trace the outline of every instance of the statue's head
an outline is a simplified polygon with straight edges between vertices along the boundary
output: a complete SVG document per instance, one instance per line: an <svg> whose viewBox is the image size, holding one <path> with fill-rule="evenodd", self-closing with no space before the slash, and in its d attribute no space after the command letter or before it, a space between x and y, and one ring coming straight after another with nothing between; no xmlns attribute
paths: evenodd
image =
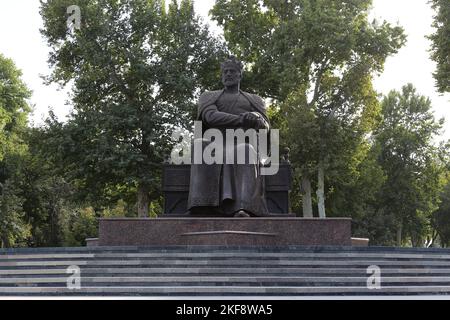
<svg viewBox="0 0 450 320"><path fill-rule="evenodd" d="M242 78L243 65L241 61L237 60L236 57L232 56L229 58L221 64L222 76L222 82L226 87L230 87L234 86L239 85L240 82Z"/></svg>

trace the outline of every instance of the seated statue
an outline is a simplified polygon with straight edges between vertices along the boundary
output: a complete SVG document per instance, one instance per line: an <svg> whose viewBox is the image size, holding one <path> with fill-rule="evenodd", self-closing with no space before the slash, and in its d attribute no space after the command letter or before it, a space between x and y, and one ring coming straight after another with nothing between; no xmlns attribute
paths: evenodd
<svg viewBox="0 0 450 320"><path fill-rule="evenodd" d="M190 183L188 205L189 214L196 215L245 217L256 216L265 216L269 215L265 198L264 185L259 154L250 142L236 142L233 138L232 150L223 151L224 162L220 163L206 164L191 164ZM202 132L212 128L220 130L225 138L227 129L241 129L245 130L252 129L258 130L263 129L269 130L269 122L267 117L263 100L258 96L240 90L240 82L242 77L243 65L236 58L232 57L221 64L223 89L204 93L199 98L197 120L202 122ZM229 151L233 151L233 155L245 154L245 163L225 161L225 156ZM211 141L203 140L202 145L204 149ZM258 159L252 162L251 159Z"/></svg>

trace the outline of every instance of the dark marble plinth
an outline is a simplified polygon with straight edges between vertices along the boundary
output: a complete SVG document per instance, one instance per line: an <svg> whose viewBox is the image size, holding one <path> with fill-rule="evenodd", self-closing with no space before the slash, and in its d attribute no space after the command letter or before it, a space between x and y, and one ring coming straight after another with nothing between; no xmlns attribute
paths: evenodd
<svg viewBox="0 0 450 320"><path fill-rule="evenodd" d="M276 246L285 245L328 245L351 246L351 218L308 219L302 218L158 218L154 219L146 218L109 218L99 220L99 238L98 245L103 246L150 246L173 245L230 245L261 246L272 245Z"/></svg>

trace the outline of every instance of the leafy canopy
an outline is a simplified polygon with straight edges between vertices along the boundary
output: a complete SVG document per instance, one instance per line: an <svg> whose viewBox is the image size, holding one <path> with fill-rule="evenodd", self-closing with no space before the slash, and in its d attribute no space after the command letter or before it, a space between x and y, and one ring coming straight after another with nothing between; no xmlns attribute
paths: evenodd
<svg viewBox="0 0 450 320"><path fill-rule="evenodd" d="M41 12L44 22L43 34L52 50L49 61L54 70L47 80L64 84L74 82L73 97L74 109L67 124L63 125L51 120L49 126L53 134L53 144L61 156L61 161L74 177L82 179L87 187L97 189L119 184L154 186L155 190L159 188L158 171L164 157L170 153L171 142L170 135L172 129L178 126L189 128L192 120L191 114L195 108L195 101L201 90L215 86L219 71L219 61L224 50L196 15L191 0L171 1L167 10L164 0L51 0L41 3ZM66 28L67 6L77 4L81 10L81 30L73 30Z"/></svg>

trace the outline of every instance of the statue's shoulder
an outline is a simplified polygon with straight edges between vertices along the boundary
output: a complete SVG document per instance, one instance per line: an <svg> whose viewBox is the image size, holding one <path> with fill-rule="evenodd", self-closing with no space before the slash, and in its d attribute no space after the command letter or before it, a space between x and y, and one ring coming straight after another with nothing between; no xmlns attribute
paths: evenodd
<svg viewBox="0 0 450 320"><path fill-rule="evenodd" d="M199 98L199 105L202 105L210 101L214 101L219 98L223 90L215 90L211 91L206 91L201 94Z"/></svg>
<svg viewBox="0 0 450 320"><path fill-rule="evenodd" d="M264 101L261 97L256 94L254 94L242 91L242 93L246 95L251 101L253 103L257 106L265 110L266 110L265 102Z"/></svg>

